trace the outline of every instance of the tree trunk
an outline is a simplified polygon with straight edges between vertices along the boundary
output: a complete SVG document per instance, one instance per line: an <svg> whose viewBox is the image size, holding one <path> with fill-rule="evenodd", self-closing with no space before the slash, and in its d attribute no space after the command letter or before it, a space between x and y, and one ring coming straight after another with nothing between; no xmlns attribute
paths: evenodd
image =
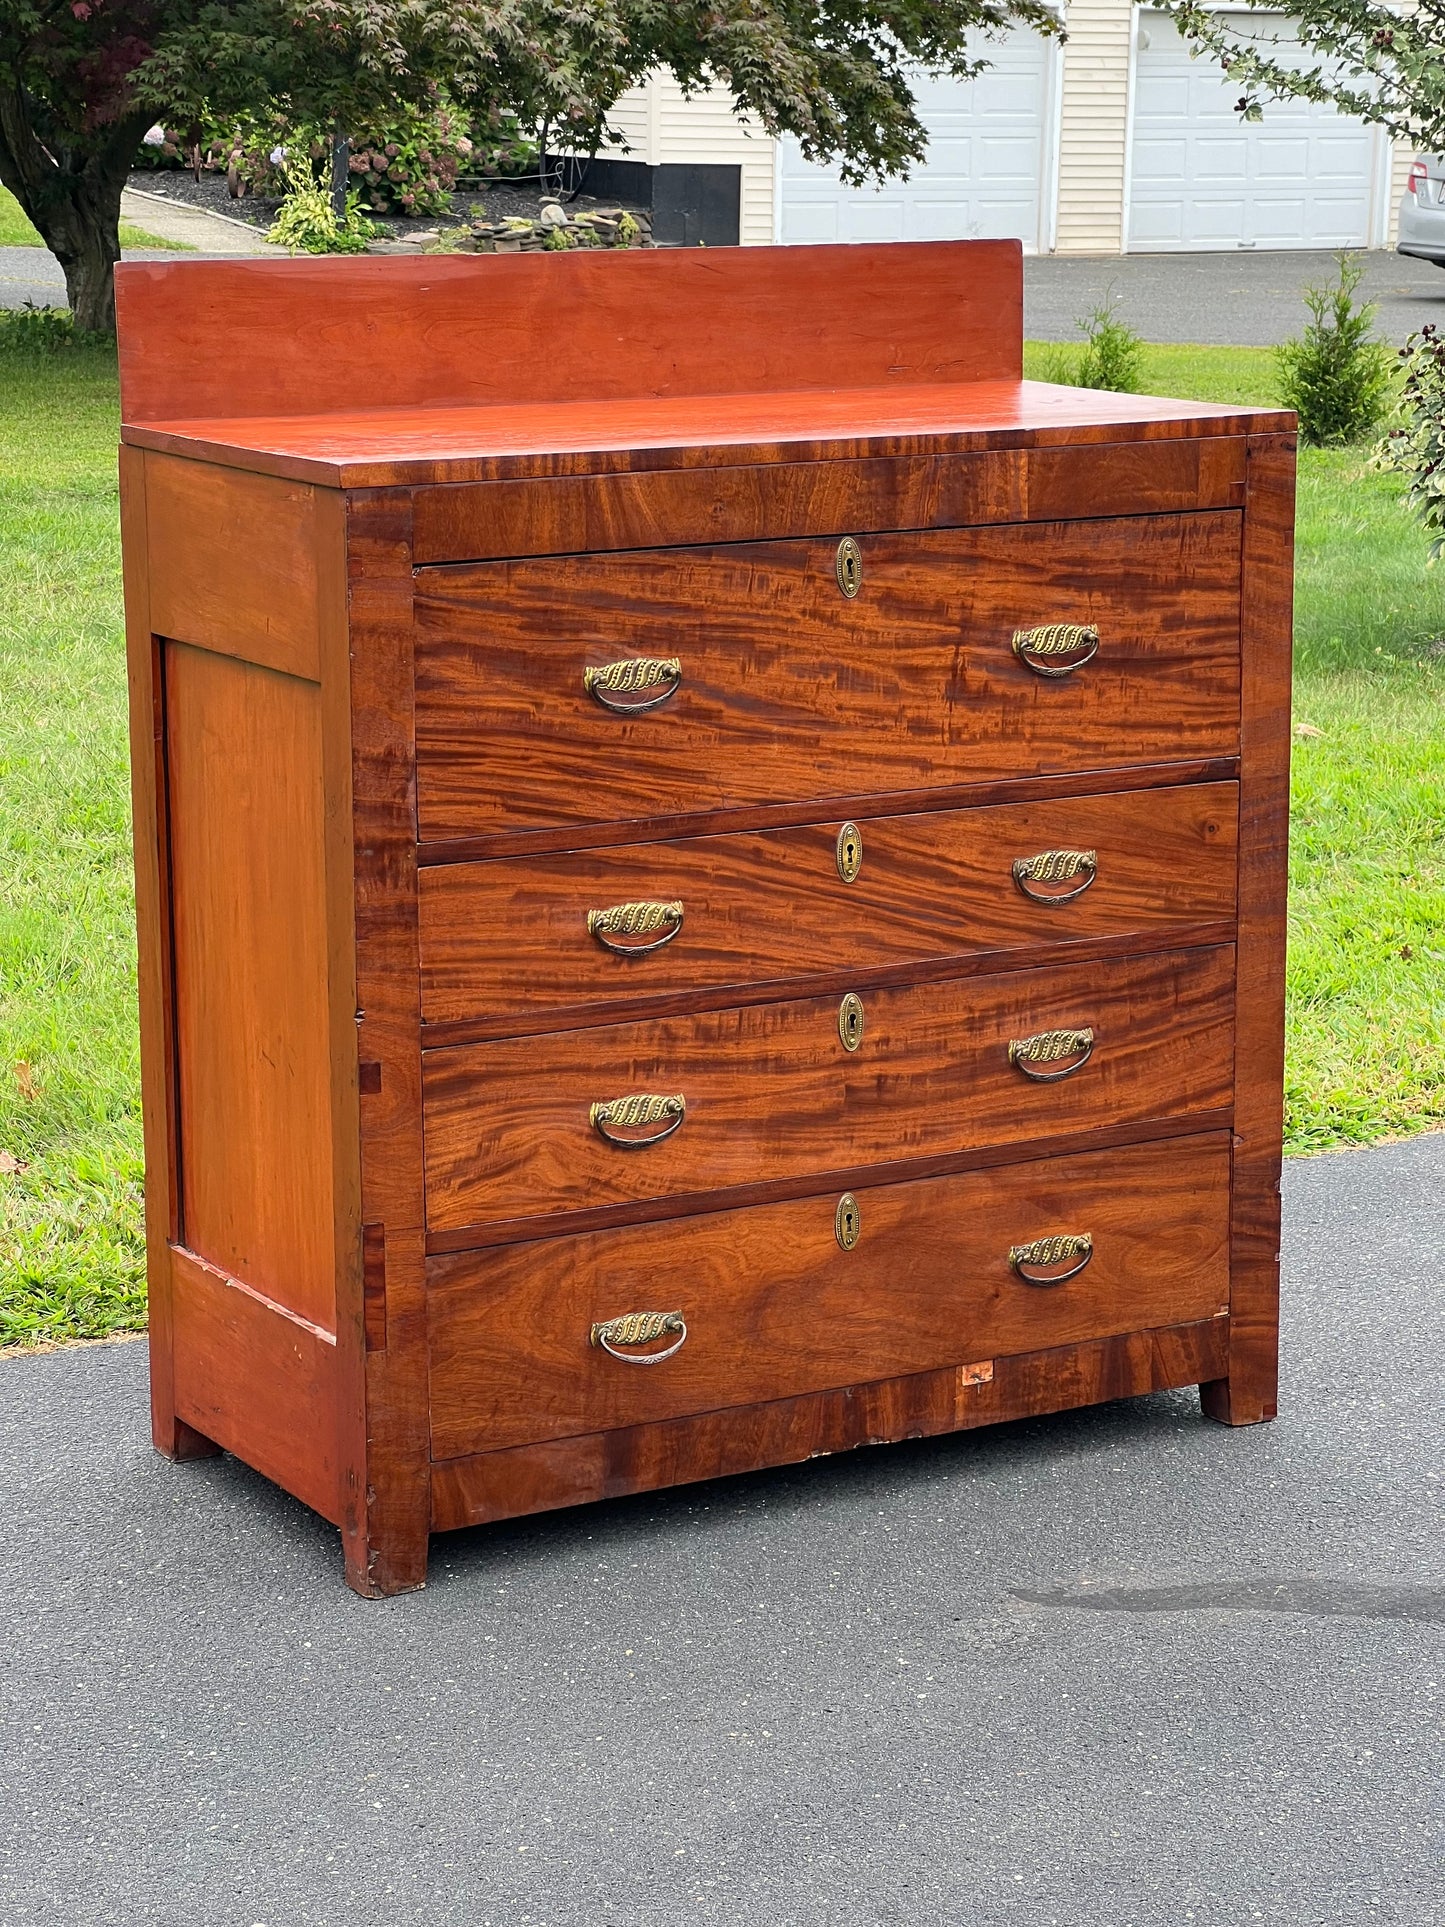
<svg viewBox="0 0 1445 1927"><path fill-rule="evenodd" d="M0 89L0 182L10 189L63 271L76 329L89 333L115 332L113 269L120 257L119 230L121 194L148 116L138 114L101 129L83 146L44 143L31 122L30 103L19 89Z"/></svg>

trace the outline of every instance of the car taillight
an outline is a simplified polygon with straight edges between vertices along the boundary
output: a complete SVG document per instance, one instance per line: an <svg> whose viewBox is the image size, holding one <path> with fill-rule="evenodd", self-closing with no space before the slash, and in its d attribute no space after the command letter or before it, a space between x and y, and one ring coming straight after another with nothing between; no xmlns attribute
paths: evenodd
<svg viewBox="0 0 1445 1927"><path fill-rule="evenodd" d="M1411 164L1408 172L1406 184L1406 191L1412 195L1418 195L1419 186L1428 178L1426 165L1421 161L1416 161Z"/></svg>

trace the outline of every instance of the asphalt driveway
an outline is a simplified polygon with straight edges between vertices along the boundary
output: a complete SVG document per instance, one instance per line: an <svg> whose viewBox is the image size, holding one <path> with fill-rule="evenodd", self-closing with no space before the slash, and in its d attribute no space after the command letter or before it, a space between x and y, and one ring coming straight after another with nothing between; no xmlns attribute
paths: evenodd
<svg viewBox="0 0 1445 1927"><path fill-rule="evenodd" d="M1122 257L1038 257L1025 260L1025 331L1027 338L1057 341L1081 339L1077 319L1112 297L1120 318L1149 342L1272 346L1298 332L1309 318L1301 296L1305 286L1331 281L1337 270L1333 254L1291 251L1234 253L1134 255ZM1377 328L1382 337L1398 345L1425 322L1445 323L1445 271L1413 258L1378 250L1368 252L1359 297L1379 304Z"/></svg>
<svg viewBox="0 0 1445 1927"><path fill-rule="evenodd" d="M234 1461L166 1465L145 1439L143 1347L128 1344L0 1363L0 1922L5 1927L453 1927L676 1927L680 1923L1045 1927L1434 1922L1445 1916L1445 1378L1438 1362L1444 1315L1445 1136L1293 1164L1287 1171L1287 1381L1277 1423L1232 1434L1202 1420L1193 1394L1168 1395L460 1535L438 1543L425 1593L365 1603L342 1588L337 1535Z"/></svg>

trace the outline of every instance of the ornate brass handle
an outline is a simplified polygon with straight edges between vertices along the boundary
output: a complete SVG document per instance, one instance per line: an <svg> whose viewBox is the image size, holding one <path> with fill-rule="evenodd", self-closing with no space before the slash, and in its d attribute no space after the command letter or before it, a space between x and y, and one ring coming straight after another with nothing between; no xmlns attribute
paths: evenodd
<svg viewBox="0 0 1445 1927"><path fill-rule="evenodd" d="M1093 882L1097 873L1097 853L1093 850L1058 849L1041 852L1029 858L1013 860L1012 874L1017 887L1029 900L1046 905L1063 904L1082 894ZM1056 890L1031 886L1070 883L1073 887Z"/></svg>
<svg viewBox="0 0 1445 1927"><path fill-rule="evenodd" d="M1045 1287L1058 1285L1078 1275L1090 1261L1093 1247L1090 1233L1050 1235L1010 1249L1007 1259L1011 1268L1025 1283ZM1051 1268L1072 1260L1076 1260L1068 1269L1045 1276L1028 1267Z"/></svg>
<svg viewBox="0 0 1445 1927"><path fill-rule="evenodd" d="M670 700L680 685L683 670L679 659L637 658L620 661L603 667L588 667L584 672L584 689L604 707L621 715L640 715Z"/></svg>
<svg viewBox="0 0 1445 1927"><path fill-rule="evenodd" d="M1058 1082L1082 1069L1092 1055L1095 1039L1093 1029L1087 1028L1052 1031L1010 1041L1008 1048L1008 1062L1033 1082ZM1049 1065L1056 1068L1037 1068Z"/></svg>
<svg viewBox="0 0 1445 1927"><path fill-rule="evenodd" d="M588 932L607 950L623 955L644 954L666 945L681 931L684 919L684 907L681 901L661 902L642 901L618 904L609 908L589 911L586 919Z"/></svg>
<svg viewBox="0 0 1445 1927"><path fill-rule="evenodd" d="M641 1148L661 1142L681 1127L687 1111L684 1095L661 1095L638 1093L591 1105L589 1115L590 1124L606 1141L622 1148Z"/></svg>
<svg viewBox="0 0 1445 1927"><path fill-rule="evenodd" d="M637 1365L655 1365L673 1356L687 1339L687 1328L681 1312L632 1312L591 1326L589 1342L592 1347L600 1347L617 1359ZM661 1351L650 1353L636 1353L617 1350L616 1346L645 1344L672 1333L678 1334L673 1344Z"/></svg>
<svg viewBox="0 0 1445 1927"><path fill-rule="evenodd" d="M1100 640L1097 626L1060 623L1015 631L1012 640L1013 653L1034 673L1049 680L1063 678L1083 667L1097 655Z"/></svg>

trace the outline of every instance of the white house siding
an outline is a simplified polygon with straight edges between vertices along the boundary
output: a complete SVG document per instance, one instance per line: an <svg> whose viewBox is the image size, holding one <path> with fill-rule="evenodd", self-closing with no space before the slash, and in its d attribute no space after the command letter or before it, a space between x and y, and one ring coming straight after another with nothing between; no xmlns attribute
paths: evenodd
<svg viewBox="0 0 1445 1927"><path fill-rule="evenodd" d="M774 175L777 147L751 116L737 114L732 94L721 88L710 88L687 97L670 71L653 75L621 97L609 116L611 125L626 138L629 147L603 146L598 152L605 157L635 160L652 165L697 163L740 166L740 239L744 245L764 245L774 241Z"/></svg>
<svg viewBox="0 0 1445 1927"><path fill-rule="evenodd" d="M1129 245L1131 179L1139 179L1134 150L1139 131L1132 123L1136 76L1135 34L1142 10L1128 0L1067 0L1067 44L1055 56L1051 84L1037 93L1040 102L1038 214L1013 210L1022 238L1066 254L1119 254ZM779 160L776 145L745 117L734 116L731 95L718 88L686 98L672 75L663 73L633 89L616 104L610 119L629 142L629 151L604 146L602 154L654 163L737 163L741 169L741 239L746 245L805 238L803 210L783 204L807 170L796 155ZM1395 245L1398 205L1412 152L1408 145L1394 144L1385 167L1383 152L1372 169L1370 245ZM887 186L878 195L862 189L859 219L835 217L839 238L864 238L872 209L879 220L900 196ZM927 163L917 176L925 200ZM819 169L807 189L817 200ZM899 233L908 234L918 225L904 220ZM1136 227L1135 247L1150 245Z"/></svg>
<svg viewBox="0 0 1445 1927"><path fill-rule="evenodd" d="M1058 172L1056 251L1066 254L1115 254L1123 245L1124 189L1128 157L1128 124L1133 16L1130 0L1073 0L1066 9Z"/></svg>

